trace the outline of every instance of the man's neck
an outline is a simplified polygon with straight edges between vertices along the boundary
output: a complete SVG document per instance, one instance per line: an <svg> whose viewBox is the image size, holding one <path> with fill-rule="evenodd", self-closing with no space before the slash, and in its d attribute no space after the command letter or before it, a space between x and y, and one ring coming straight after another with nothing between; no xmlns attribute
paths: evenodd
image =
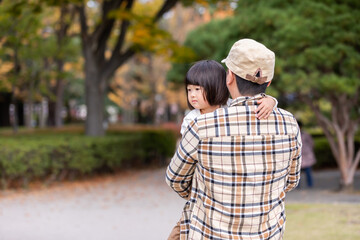
<svg viewBox="0 0 360 240"><path fill-rule="evenodd" d="M234 99L241 97L254 97L251 95L243 95L239 93L240 94L233 94L235 95L231 97Z"/></svg>

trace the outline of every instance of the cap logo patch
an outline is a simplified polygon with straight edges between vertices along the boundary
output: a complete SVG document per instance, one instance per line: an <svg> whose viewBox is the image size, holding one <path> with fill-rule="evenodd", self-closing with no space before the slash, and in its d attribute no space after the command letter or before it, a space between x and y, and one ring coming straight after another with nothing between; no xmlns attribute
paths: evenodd
<svg viewBox="0 0 360 240"><path fill-rule="evenodd" d="M267 76L262 77L262 73L261 68L258 68L253 75L247 74L246 75L245 79L255 83L260 84L260 85L266 82L267 78ZM259 75L259 77L256 76Z"/></svg>

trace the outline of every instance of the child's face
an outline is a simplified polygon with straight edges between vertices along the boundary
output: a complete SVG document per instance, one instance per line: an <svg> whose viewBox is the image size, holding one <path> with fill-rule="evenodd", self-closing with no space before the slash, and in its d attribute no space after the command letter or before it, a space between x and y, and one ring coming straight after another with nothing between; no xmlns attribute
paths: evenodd
<svg viewBox="0 0 360 240"><path fill-rule="evenodd" d="M197 85L187 85L188 100L191 105L196 109L198 109L203 110L211 107L208 102L205 98L204 96L204 92L202 87Z"/></svg>

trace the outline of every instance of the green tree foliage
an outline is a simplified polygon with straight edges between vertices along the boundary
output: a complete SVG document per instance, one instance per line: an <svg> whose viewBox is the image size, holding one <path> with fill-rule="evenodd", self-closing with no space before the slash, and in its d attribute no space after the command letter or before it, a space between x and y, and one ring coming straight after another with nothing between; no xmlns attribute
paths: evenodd
<svg viewBox="0 0 360 240"><path fill-rule="evenodd" d="M12 102L16 107L16 98L21 98L29 103L31 108L35 93L35 89L39 89L40 92L42 88L40 78L44 75L41 71L42 65L41 63L44 52L41 50L35 50L40 48L40 37L36 34L40 29L41 25L39 15L38 17L39 9L35 6L30 4L26 9L22 1L4 1L0 6L0 39L2 43L2 47L0 51L0 58L5 63L10 63L12 66L10 70L2 76L1 86L6 86L6 91L12 92ZM16 114L13 114L13 128L16 133L17 130L17 123ZM15 91L17 91L20 96L15 96Z"/></svg>
<svg viewBox="0 0 360 240"><path fill-rule="evenodd" d="M56 24L56 9L50 7L42 3L19 0L13 1L7 1L3 2L0 6L0 38L2 43L2 47L0 51L0 57L4 63L12 63L12 69L2 79L0 85L8 86L6 90L13 93L13 104L18 99L27 102L31 106L34 101L39 100L43 97L48 97L51 102L62 102L58 105L62 106L63 97L59 97L58 83L54 84L52 80L66 79L69 80L73 78L73 73L58 67L59 64L63 66L66 62L73 62L78 61L80 41L76 41L76 39L64 36L59 37L62 27L56 26L61 24ZM29 127L31 120L31 116L27 117Z"/></svg>
<svg viewBox="0 0 360 240"><path fill-rule="evenodd" d="M291 1L271 0L244 0L239 2L235 16L224 20L214 21L193 31L186 40L185 45L193 49L197 56L194 61L201 59L211 59L220 60L227 56L227 53L234 42L242 38L251 38L261 42L276 53L275 77L272 85L278 92L278 96L291 104L298 102L306 103L314 113L328 140L342 175L341 184L346 187L352 185L354 174L360 160L360 150L355 154L354 140L360 121L359 95L360 89L360 24L360 1L310 0L295 0ZM169 80L176 82L181 82L185 75L188 66L176 62L168 76Z"/></svg>

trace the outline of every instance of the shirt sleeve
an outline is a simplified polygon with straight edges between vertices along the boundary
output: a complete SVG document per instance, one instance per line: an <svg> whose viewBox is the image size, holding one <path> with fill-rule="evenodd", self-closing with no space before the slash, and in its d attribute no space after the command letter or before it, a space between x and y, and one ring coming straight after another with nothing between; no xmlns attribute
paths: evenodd
<svg viewBox="0 0 360 240"><path fill-rule="evenodd" d="M297 134L295 138L296 144L295 149L295 153L291 161L290 165L290 169L287 181L285 188L285 192L288 192L295 188L298 184L300 179L301 171L301 165L302 157L301 153L302 147L302 143L300 131L298 128Z"/></svg>
<svg viewBox="0 0 360 240"><path fill-rule="evenodd" d="M231 104L233 100L234 99L229 98L227 101L226 105L229 107Z"/></svg>
<svg viewBox="0 0 360 240"><path fill-rule="evenodd" d="M189 124L197 117L197 115L194 111L195 110L190 111L183 119L183 120L180 131L181 135L183 136L185 132L188 128Z"/></svg>
<svg viewBox="0 0 360 240"><path fill-rule="evenodd" d="M200 141L198 133L198 129L196 120L190 123L189 128L185 132L177 150L170 163L166 171L166 181L169 186L183 198L187 199L190 195L191 187L193 176L198 158L198 145Z"/></svg>

